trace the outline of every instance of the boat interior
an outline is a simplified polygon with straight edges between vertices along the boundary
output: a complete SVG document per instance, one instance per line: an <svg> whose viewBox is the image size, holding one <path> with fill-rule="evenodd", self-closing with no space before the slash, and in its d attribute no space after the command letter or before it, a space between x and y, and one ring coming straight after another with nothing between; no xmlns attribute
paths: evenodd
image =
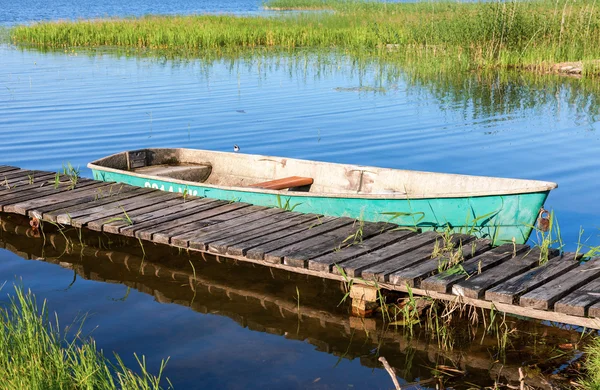
<svg viewBox="0 0 600 390"><path fill-rule="evenodd" d="M128 171L138 175L179 180L228 187L241 187L281 191L293 191L325 194L354 195L379 195L388 197L411 198L455 196L471 196L548 191L557 186L553 183L530 180L497 178L415 171L331 163L238 153L232 153L190 149L173 148L171 149L146 149L119 153L94 162L90 165Z"/></svg>

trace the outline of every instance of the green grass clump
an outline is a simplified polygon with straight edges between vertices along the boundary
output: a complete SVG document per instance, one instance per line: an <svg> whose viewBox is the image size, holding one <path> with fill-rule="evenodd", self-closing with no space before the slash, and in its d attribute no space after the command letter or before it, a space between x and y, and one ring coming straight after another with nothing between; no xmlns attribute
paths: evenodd
<svg viewBox="0 0 600 390"><path fill-rule="evenodd" d="M458 67L474 69L487 68L526 68L534 70L548 70L556 63L568 61L582 61L585 69L599 70L593 61L600 58L600 15L595 0L551 0L479 2L469 3L447 2L386 3L371 1L335 0L274 0L266 4L268 8L298 10L310 9L327 10L332 12L275 13L267 16L204 15L176 16L158 16L72 21L46 22L14 27L11 31L12 42L50 47L90 47L111 46L199 53L205 50L266 47L290 50L295 48L334 49L357 56L373 55L394 59L401 62L449 62Z"/></svg>
<svg viewBox="0 0 600 390"><path fill-rule="evenodd" d="M11 296L8 304L0 307L0 389L24 389L33 390L68 389L160 389L161 374L166 363L162 363L158 376L151 375L146 369L144 356L139 361L141 374L137 374L125 366L121 359L115 354L116 364L112 364L97 348L94 341L81 335L82 322L71 337L68 332L61 332L57 317L51 320L45 302L39 308L35 296L29 291L25 293L21 287L15 287L15 294Z"/></svg>
<svg viewBox="0 0 600 390"><path fill-rule="evenodd" d="M600 338L596 337L592 341L585 349L586 357L584 365L584 369L587 374L583 379L578 382L579 388L590 390L600 390Z"/></svg>

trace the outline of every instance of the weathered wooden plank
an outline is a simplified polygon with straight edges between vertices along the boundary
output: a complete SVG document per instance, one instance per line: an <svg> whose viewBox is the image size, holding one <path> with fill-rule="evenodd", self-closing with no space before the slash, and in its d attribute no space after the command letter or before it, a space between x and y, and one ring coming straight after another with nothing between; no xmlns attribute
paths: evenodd
<svg viewBox="0 0 600 390"><path fill-rule="evenodd" d="M200 230L198 235L193 233L183 238L188 240L188 247L200 250L208 250L208 246L215 242L221 242L225 240L230 240L240 241L239 236L250 234L252 236L256 236L260 234L259 232L274 224L294 218L302 214L287 212L279 212L278 209L269 208L269 209L250 214L243 217L216 225L212 225ZM172 242L179 242L175 245L185 246L185 243L180 238L177 240L172 240Z"/></svg>
<svg viewBox="0 0 600 390"><path fill-rule="evenodd" d="M209 246L212 251L222 254L241 256L245 254L246 250L252 247L252 245L260 245L284 237L284 235L280 235L281 232L285 232L289 235L293 234L314 224L321 216L314 214L301 214L289 219L288 219L243 233L239 233L224 240L213 242Z"/></svg>
<svg viewBox="0 0 600 390"><path fill-rule="evenodd" d="M32 185L28 185L10 189L0 194L0 207L13 203L16 201L22 201L39 198L46 195L54 193L62 193L65 187L55 188L49 185L45 186Z"/></svg>
<svg viewBox="0 0 600 390"><path fill-rule="evenodd" d="M0 166L0 173L3 173L16 170L19 170L20 168L12 166L5 165L1 165L3 166Z"/></svg>
<svg viewBox="0 0 600 390"><path fill-rule="evenodd" d="M360 277L364 269L383 263L390 259L412 251L423 246L434 242L439 235L437 232L430 231L409 238L357 257L344 262L339 267L334 267L330 270L335 274L340 274L342 269L346 275L353 277Z"/></svg>
<svg viewBox="0 0 600 390"><path fill-rule="evenodd" d="M307 260L335 252L345 246L358 244L363 240L367 240L371 237L376 236L396 226L383 222L376 223L362 222L363 223L355 222L355 223L326 233L303 242L293 244L275 251L271 252L265 254L265 260L272 262L279 262L283 261L284 264L296 267L307 268Z"/></svg>
<svg viewBox="0 0 600 390"><path fill-rule="evenodd" d="M362 270L362 278L369 280L375 280L379 282L388 282L390 274L398 271L418 264L431 258L435 249L445 245L443 236L439 235L434 241L410 252L390 258L386 261L378 264L372 265ZM450 239L453 246L458 245L460 242L467 243L475 238L472 236L461 234L454 234Z"/></svg>
<svg viewBox="0 0 600 390"><path fill-rule="evenodd" d="M16 178L9 180L0 182L0 196L11 195L17 193L33 189L34 188L44 187L48 188L52 186L49 184L49 180L53 176L49 174L41 174L32 181L28 178Z"/></svg>
<svg viewBox="0 0 600 390"><path fill-rule="evenodd" d="M182 196L179 196L174 198L166 200L156 204L146 205L140 208L126 212L133 224L134 218L148 213L164 209L168 207L183 204L185 201ZM109 233L118 234L121 227L130 225L129 221L125 220L116 220L109 222L105 220L89 221L86 226L89 230L102 231Z"/></svg>
<svg viewBox="0 0 600 390"><path fill-rule="evenodd" d="M117 201L100 206L99 206L91 213L75 217L71 216L70 220L70 224L75 227L82 227L91 222L105 223L112 218L122 218L127 219L128 212L153 204L160 204L167 200L172 198L170 193L164 193L154 191L144 193L140 192L138 196Z"/></svg>
<svg viewBox="0 0 600 390"><path fill-rule="evenodd" d="M562 257L557 257L550 260L545 264L537 267L525 273L512 278L485 292L485 299L496 302L500 302L518 304L520 296L540 286L550 280L578 266L579 262L575 258L575 254L568 254Z"/></svg>
<svg viewBox="0 0 600 390"><path fill-rule="evenodd" d="M17 170L13 170L8 172L0 173L0 184L11 179L29 179L27 178L32 177L34 178L36 173L41 173L44 171L40 171L25 169L19 169Z"/></svg>
<svg viewBox="0 0 600 390"><path fill-rule="evenodd" d="M1 202L4 212L10 212L25 215L27 215L29 210L35 209L37 207L48 204L59 203L68 199L73 199L88 195L90 191L93 191L98 188L102 188L111 185L110 183L89 181L78 184L76 188L65 191L64 188L58 192L52 188L53 192L48 193L44 192L36 193L34 188L31 192L38 195L31 199L29 195L6 200L2 200Z"/></svg>
<svg viewBox="0 0 600 390"><path fill-rule="evenodd" d="M320 235L339 228L354 223L355 219L345 218L337 218L323 222L321 218L322 223L312 226L306 227L301 231L267 243L256 246L246 252L246 256L252 259L264 259L265 254L293 244L294 243L304 241L316 236Z"/></svg>
<svg viewBox="0 0 600 390"><path fill-rule="evenodd" d="M112 187L105 191L104 188L100 188L95 194L83 198L73 199L60 203L36 208L34 211L30 211L30 216L42 217L42 219L53 222L57 222L58 215L74 215L76 212L88 210L91 208L111 203L117 200L130 198L139 195L139 188L127 185L113 183Z"/></svg>
<svg viewBox="0 0 600 390"><path fill-rule="evenodd" d="M61 179L57 182L54 174L51 174L40 171L35 172L42 172L37 176L32 177L24 174L5 180L4 177L0 183L0 195L4 196L16 189L12 185L10 190L6 184L27 183L33 182L31 188L41 187L62 188L69 188L73 187L72 183L62 175ZM81 184L88 182L94 182L93 180L85 178L79 178L75 186L76 187ZM5 190L9 189L9 191Z"/></svg>
<svg viewBox="0 0 600 390"><path fill-rule="evenodd" d="M346 261L386 246L415 235L415 232L403 230L397 230L393 231L387 231L363 241L354 245L348 246L338 251L320 256L309 260L307 265L309 269L317 271L331 272L332 267L336 264L340 264Z"/></svg>
<svg viewBox="0 0 600 390"><path fill-rule="evenodd" d="M584 317L587 316L588 308L596 303L600 303L600 278L597 278L577 289L555 303L554 311L560 313L576 316Z"/></svg>
<svg viewBox="0 0 600 390"><path fill-rule="evenodd" d="M66 183L59 183L58 188L52 183L47 182L45 183L35 183L32 185L22 185L19 187L14 187L7 191L2 191L0 194L0 205L7 205L16 200L19 201L23 201L38 198L52 194L62 193L70 188L70 184ZM97 184L98 183L88 179L81 179L77 184L76 189L82 188L91 185Z"/></svg>
<svg viewBox="0 0 600 390"><path fill-rule="evenodd" d="M67 221L81 217L90 215L97 212L101 212L111 207L115 204L128 204L124 202L132 202L141 199L146 199L146 197L153 197L161 193L150 188L144 188L137 187L126 193L125 198L121 199L120 193L118 196L117 191L113 191L116 195L108 198L106 203L95 202L93 197L91 198L84 198L83 201L88 201L88 207L84 207L78 210L71 210L67 213L63 213L57 214L57 221L60 223L68 223ZM99 193L91 194L92 195L100 196ZM119 185L113 183L114 186ZM102 192L105 192L103 187Z"/></svg>
<svg viewBox="0 0 600 390"><path fill-rule="evenodd" d="M160 207L156 207L159 205L154 205L132 211L129 215L131 220L131 224L127 221L116 221L108 223L103 223L101 230L112 233L120 233L125 229L143 226L144 223L152 225L153 221L158 221L163 218L167 218L172 215L183 217L205 209L213 202L214 207L224 203L216 199L204 198L183 199L183 196L179 198L166 202ZM88 223L88 228L92 225ZM130 232L132 237L133 232Z"/></svg>
<svg viewBox="0 0 600 390"><path fill-rule="evenodd" d="M418 289L412 289L413 294L428 296L434 299L444 300L455 303L473 305L471 306L487 309L492 309L501 313L506 313L553 322L564 323L595 329L600 329L600 318L591 318L571 316L555 312L523 307L511 304L507 304L499 302L493 302L484 300L465 297L460 297L450 294ZM399 288L400 291L407 289L405 288Z"/></svg>
<svg viewBox="0 0 600 390"><path fill-rule="evenodd" d="M535 248L528 252L511 259L478 275L456 284L452 288L452 294L474 298L483 298L486 291L511 278L521 274L536 266L540 260L540 253L539 249Z"/></svg>
<svg viewBox="0 0 600 390"><path fill-rule="evenodd" d="M280 222L291 220L297 218L304 214L287 211L289 212L272 213L266 218L262 218L246 223L239 224L216 232L209 232L199 240L189 240L189 246L195 249L208 250L215 243L223 243L224 241L233 240L237 242L241 241L239 237L250 233L250 237L256 237L272 226ZM226 253L213 250L218 253Z"/></svg>
<svg viewBox="0 0 600 390"><path fill-rule="evenodd" d="M169 239L172 231L183 226L190 229L196 229L207 226L211 222L205 222L204 220L211 217L227 213L241 208L245 208L250 206L249 204L241 203L226 203L226 204L208 208L207 209L184 218L171 220L157 225L155 224L150 228L138 231L136 234L137 237L145 240L155 240L155 236L161 233L162 240L161 241Z"/></svg>
<svg viewBox="0 0 600 390"><path fill-rule="evenodd" d="M122 199L118 196L112 196L105 202L99 202L97 203L93 200L99 195L100 191L104 192L108 187L102 187L99 189L91 189L81 197L74 198L79 200L88 207L86 207L75 210L58 211L53 214L53 218L56 222L61 224L72 225L74 220L77 218L85 216L111 208ZM137 188L127 193L128 195L139 196L152 192L151 189ZM112 183L115 187L117 184ZM32 211L34 212L38 210L37 209Z"/></svg>
<svg viewBox="0 0 600 390"><path fill-rule="evenodd" d="M593 317L600 318L600 302L593 305L589 308L589 314L588 312L589 317Z"/></svg>
<svg viewBox="0 0 600 390"><path fill-rule="evenodd" d="M234 221L254 213L267 209L266 207L249 205L239 207L226 205L215 209L204 212L205 215L201 218L196 219L193 223L174 226L167 230L155 234L151 237L154 242L167 244L172 243L171 238L175 236L185 236L204 229L210 227L224 223L236 223ZM187 239L181 241L187 243Z"/></svg>
<svg viewBox="0 0 600 390"><path fill-rule="evenodd" d="M553 309L556 302L573 291L600 276L600 257L587 262L568 272L551 280L539 287L523 295L520 300L520 306L529 307L544 310L549 310Z"/></svg>
<svg viewBox="0 0 600 390"><path fill-rule="evenodd" d="M54 184L54 174L42 171L34 170L20 170L18 171L10 172L10 175L6 175L0 174L0 193L13 188L21 183L34 184L40 186L43 184Z"/></svg>
<svg viewBox="0 0 600 390"><path fill-rule="evenodd" d="M395 272L389 275L389 279L390 283L401 285L407 285L410 287L420 287L421 280L426 278L431 275L438 272L440 266L440 262L447 262L448 259L444 257L429 258L421 263L412 265L408 267ZM491 244L490 240L484 239L476 239L476 240L465 242L464 245L456 247L455 251L461 251L461 255L463 262L486 252L491 249Z"/></svg>
<svg viewBox="0 0 600 390"><path fill-rule="evenodd" d="M32 176L22 177L17 177L9 179L5 181L3 180L2 184L8 183L13 187L20 185L23 183L39 186L55 185L55 176L54 174L41 171L33 171Z"/></svg>
<svg viewBox="0 0 600 390"><path fill-rule="evenodd" d="M123 227L119 232L120 234L131 237L135 237L138 231L141 231L146 229L150 230L155 226L173 220L186 220L191 216L201 211L221 206L228 203L224 201L201 199L195 199L180 205L174 206L150 213L146 216L136 218L132 219L133 223L134 224Z"/></svg>
<svg viewBox="0 0 600 390"><path fill-rule="evenodd" d="M431 276L421 281L420 288L443 293L449 293L453 285L474 275L487 270L495 266L529 250L529 246L521 245L504 244L484 253L462 263L462 273L457 273L450 271L446 271L442 273Z"/></svg>
<svg viewBox="0 0 600 390"><path fill-rule="evenodd" d="M18 171L8 172L11 174L3 175L0 174L0 195L5 195L9 193L14 193L17 188L27 184L35 185L35 187L55 187L57 183L55 181L57 175L48 172L33 170L20 170ZM58 184L70 184L69 179L65 176L61 176ZM89 181L89 179L80 179L80 181Z"/></svg>
<svg viewBox="0 0 600 390"><path fill-rule="evenodd" d="M251 229L255 227L275 222L286 217L283 209L277 208L264 208L257 211L245 210L247 214L202 228L198 230L184 233L186 234L171 236L171 243L180 247L188 247L193 243L193 249L206 250L209 243L217 240L235 235L238 229Z"/></svg>
<svg viewBox="0 0 600 390"><path fill-rule="evenodd" d="M175 194L155 191L150 188L137 188L132 191L112 197L112 202L107 199L107 202L96 206L96 202L90 203L89 208L84 208L80 210L70 213L72 219L79 219L83 218L87 220L86 224L93 220L103 218L99 215L106 210L114 206L123 209L127 212L133 212L139 208L173 199L177 196Z"/></svg>

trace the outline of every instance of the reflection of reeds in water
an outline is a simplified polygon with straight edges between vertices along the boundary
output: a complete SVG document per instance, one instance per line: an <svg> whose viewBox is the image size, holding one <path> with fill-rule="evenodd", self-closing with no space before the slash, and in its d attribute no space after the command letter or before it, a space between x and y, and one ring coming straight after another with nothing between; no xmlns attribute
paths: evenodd
<svg viewBox="0 0 600 390"><path fill-rule="evenodd" d="M446 385L468 381L486 384L500 376L504 382L518 383L518 368L525 355L533 367L539 363L544 370L555 369L554 362L543 363L549 356L556 356L556 345L579 339L579 334L551 327L546 327L532 321L521 321L508 317L497 316L492 312L433 301L425 312L426 320L422 325L414 324L412 338L406 327L385 325L379 320L348 317L348 305L336 306L342 295L337 283L247 264L237 264L231 260L194 253L177 254L177 250L164 246L153 246L144 257L135 240L125 240L120 237L84 232L80 239L78 230L63 231L67 238L47 225L46 242L41 238L27 238L31 230L17 220L0 218L0 245L26 258L42 260L70 268L84 278L122 284L153 296L160 302L187 306L199 312L224 315L253 330L281 335L293 339L306 340L321 350L351 359L360 357L363 364L372 367L381 367L376 357L385 356L396 370L404 368L409 355L415 360L412 373L401 372L406 380L432 377L431 369L441 372L443 367L470 372L463 378L450 378ZM531 374L526 382L536 385L543 383L539 376ZM397 301L381 295L389 301L395 305ZM414 302L406 302L416 306L418 298L413 297ZM465 317L474 319L469 323L464 321ZM545 331L549 337L539 337Z"/></svg>
<svg viewBox="0 0 600 390"><path fill-rule="evenodd" d="M401 63L391 58L374 56L367 53L358 57L325 51L281 50L261 47L242 50L227 48L218 51L202 50L196 53L174 51L100 47L81 49L83 54L111 56L141 56L156 61L157 66L187 67L199 77L210 78L214 67L224 67L234 74L244 68L252 67L253 72L267 78L273 73L282 71L299 80L306 80L307 74L316 80L326 80L333 77L345 79L352 85L333 89L340 93L381 94L396 93L403 84L407 84L407 88L401 88L411 100L431 102L444 111L458 112L467 120L495 118L522 112L526 115L545 115L564 112L564 106L584 121L577 128L591 131L600 113L600 83L591 78L580 79L542 74L492 69L475 72L460 72L455 70L452 64L439 63L435 66L424 66L421 60L406 60ZM60 49L44 47L34 48L21 46L21 50L60 51ZM484 127L482 131L491 136L497 132ZM531 131L520 128L513 131ZM359 85L354 87L357 78Z"/></svg>

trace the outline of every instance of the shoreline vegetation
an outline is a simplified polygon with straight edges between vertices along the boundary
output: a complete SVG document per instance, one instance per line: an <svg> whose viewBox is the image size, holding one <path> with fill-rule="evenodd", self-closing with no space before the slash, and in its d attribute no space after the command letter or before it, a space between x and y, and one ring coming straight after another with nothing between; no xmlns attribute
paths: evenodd
<svg viewBox="0 0 600 390"><path fill-rule="evenodd" d="M111 46L201 55L205 51L241 51L258 48L292 51L300 48L321 51L336 51L359 58L370 57L381 58L399 65L435 67L442 71L500 69L513 69L547 73L600 75L600 7L595 0L565 0L501 1L463 3L443 1L435 2L393 3L356 0L272 0L264 5L266 9L315 12L275 12L257 16L216 15L154 16L68 21L53 21L17 26L10 30L11 41L16 44L60 48Z"/></svg>
<svg viewBox="0 0 600 390"><path fill-rule="evenodd" d="M167 361L162 362L157 377L147 371L145 358L135 355L138 364L137 373L127 367L118 355L114 354L115 364L107 358L97 348L94 340L82 334L83 321L77 321L61 332L57 317L52 318L44 301L41 306L37 303L35 295L19 286L15 286L15 292L4 302L0 305L0 389L26 389L35 390L58 389L99 389L103 390L126 389L161 390L161 376Z"/></svg>

